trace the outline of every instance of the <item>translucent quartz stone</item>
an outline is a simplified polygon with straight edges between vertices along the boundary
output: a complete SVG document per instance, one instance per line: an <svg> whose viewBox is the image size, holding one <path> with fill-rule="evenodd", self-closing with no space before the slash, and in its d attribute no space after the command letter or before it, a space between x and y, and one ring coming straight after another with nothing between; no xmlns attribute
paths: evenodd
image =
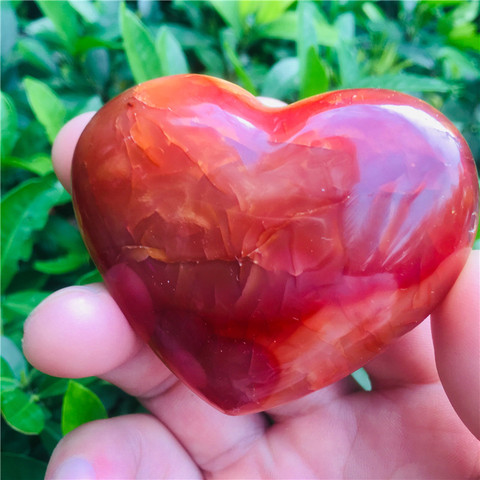
<svg viewBox="0 0 480 480"><path fill-rule="evenodd" d="M137 333L150 345L166 365L197 394L229 415L260 411L302 396L338 380L364 365L392 341L422 321L448 292L466 261L477 226L478 186L474 162L465 141L453 125L437 111L418 99L391 91L367 89L331 92L281 108L266 107L245 91L225 81L196 75L159 78L128 90L101 109L86 128L76 148L73 169L74 204L85 242L109 289Z"/></svg>

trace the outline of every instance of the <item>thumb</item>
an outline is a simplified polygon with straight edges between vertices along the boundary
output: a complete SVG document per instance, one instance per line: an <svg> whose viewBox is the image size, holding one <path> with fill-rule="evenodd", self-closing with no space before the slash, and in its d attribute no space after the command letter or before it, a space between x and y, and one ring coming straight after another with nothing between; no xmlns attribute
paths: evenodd
<svg viewBox="0 0 480 480"><path fill-rule="evenodd" d="M52 148L52 161L55 172L62 185L71 193L71 168L75 147L82 132L87 124L96 112L88 112L75 117L62 127L56 138Z"/></svg>
<svg viewBox="0 0 480 480"><path fill-rule="evenodd" d="M480 438L480 314L480 251L472 251L468 261L454 286L444 301L431 316L431 322L437 368L439 373L440 379L452 405L461 419L477 438Z"/></svg>

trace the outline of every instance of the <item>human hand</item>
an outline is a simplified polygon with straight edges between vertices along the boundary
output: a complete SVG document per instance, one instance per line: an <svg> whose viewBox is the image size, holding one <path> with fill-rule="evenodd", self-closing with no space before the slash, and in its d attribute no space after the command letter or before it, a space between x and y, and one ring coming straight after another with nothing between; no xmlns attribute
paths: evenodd
<svg viewBox="0 0 480 480"><path fill-rule="evenodd" d="M360 391L352 379L347 378L299 400L264 413L237 417L226 416L205 403L174 377L148 347L138 340L117 305L101 284L63 289L45 300L32 314L25 325L24 348L26 356L35 367L51 375L70 378L96 375L115 384L142 402L152 415L127 415L84 425L67 435L58 445L49 464L47 478L117 479L146 478L296 478L380 478L447 479L474 478L480 476L479 444L470 431L480 437L479 321L480 254L473 252L463 272L447 298L432 316L432 331L427 320L414 330L398 340L366 367L374 386L371 392ZM69 123L60 133L53 150L53 161L59 179L69 189L71 160L77 139L91 115L84 115Z"/></svg>

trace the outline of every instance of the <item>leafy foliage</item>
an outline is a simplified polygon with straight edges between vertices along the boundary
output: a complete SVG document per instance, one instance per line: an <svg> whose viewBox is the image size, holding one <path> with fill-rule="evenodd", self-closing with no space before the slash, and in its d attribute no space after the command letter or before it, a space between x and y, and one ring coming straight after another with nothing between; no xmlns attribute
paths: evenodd
<svg viewBox="0 0 480 480"><path fill-rule="evenodd" d="M85 421L139 409L137 402L99 379L84 379L74 382L49 377L29 366L20 350L23 322L32 309L50 293L63 286L98 281L98 274L90 261L77 230L69 196L53 176L50 155L50 146L63 123L79 113L100 108L102 104L131 85L157 76L193 72L217 76L240 84L253 93L276 97L288 102L333 89L356 87L380 87L400 90L421 97L445 113L464 134L478 162L480 158L480 61L479 2L458 0L348 1L336 2L277 0L265 2L248 0L174 1L170 2L86 0L20 2L15 0L1 2L1 58L2 80L1 109L2 215L2 352L1 356L3 465L6 478L43 478L46 461L62 435ZM368 387L368 380L361 371L357 380Z"/></svg>
<svg viewBox="0 0 480 480"><path fill-rule="evenodd" d="M68 387L63 399L62 416L61 425L63 434L65 435L80 425L89 421L100 419L107 418L107 413L104 406L98 396L86 387L72 380L68 383Z"/></svg>

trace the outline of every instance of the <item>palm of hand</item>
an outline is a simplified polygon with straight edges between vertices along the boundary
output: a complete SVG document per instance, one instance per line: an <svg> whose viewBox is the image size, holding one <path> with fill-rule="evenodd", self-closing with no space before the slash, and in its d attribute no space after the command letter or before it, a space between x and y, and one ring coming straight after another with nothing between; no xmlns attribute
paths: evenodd
<svg viewBox="0 0 480 480"><path fill-rule="evenodd" d="M399 340L367 367L373 382L373 392L360 391L351 379L346 379L297 401L262 414L230 417L218 412L198 398L172 376L147 347L141 346L133 340L126 362L116 358L117 366L103 373L102 377L118 385L129 393L136 395L153 415L129 415L85 425L64 439L54 454L47 477L68 457L79 456L90 460L98 478L295 478L353 478L387 478L438 479L471 478L480 472L478 461L478 443L456 415L445 394L436 371L429 325L425 323ZM86 369L94 366L84 359ZM107 296L107 292L101 291L96 296ZM109 319L117 315L112 309ZM101 303L109 309L108 302ZM60 368L70 368L63 363Z"/></svg>

